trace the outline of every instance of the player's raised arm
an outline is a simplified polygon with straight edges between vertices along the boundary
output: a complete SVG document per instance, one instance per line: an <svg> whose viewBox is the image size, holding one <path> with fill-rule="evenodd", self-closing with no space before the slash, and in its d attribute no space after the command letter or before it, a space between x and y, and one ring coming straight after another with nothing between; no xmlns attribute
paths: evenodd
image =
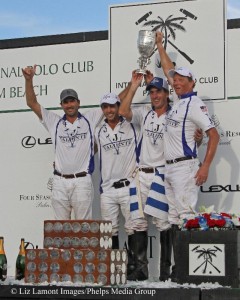
<svg viewBox="0 0 240 300"><path fill-rule="evenodd" d="M35 74L36 69L36 65L33 66L35 67L29 67L29 66L21 70L25 79L25 84L26 98L26 102L27 104L40 119L42 119L41 108L40 104L37 102L37 98L35 92L34 93L33 81L33 77Z"/></svg>
<svg viewBox="0 0 240 300"><path fill-rule="evenodd" d="M121 100L126 96L128 92L131 85L131 81L129 82L128 83L128 84L125 89L121 91L118 95L118 96L120 99Z"/></svg>
<svg viewBox="0 0 240 300"><path fill-rule="evenodd" d="M124 117L129 121L131 121L132 117L131 103L136 92L141 83L143 78L143 74L136 73L136 71L133 71L132 76L131 82L129 86L128 90L126 94L122 99L120 97L121 103L119 110L119 114Z"/></svg>
<svg viewBox="0 0 240 300"><path fill-rule="evenodd" d="M160 57L161 64L163 69L163 71L168 80L169 83L172 87L173 82L173 78L169 77L169 76L168 72L172 69L175 69L173 62L172 62L167 53L162 43L164 37L162 32L158 31L156 33L156 43Z"/></svg>

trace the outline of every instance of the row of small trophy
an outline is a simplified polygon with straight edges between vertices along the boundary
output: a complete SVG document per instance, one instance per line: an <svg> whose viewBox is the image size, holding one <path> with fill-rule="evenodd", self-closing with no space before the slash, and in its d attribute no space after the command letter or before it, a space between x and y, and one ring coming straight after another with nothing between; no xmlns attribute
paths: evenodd
<svg viewBox="0 0 240 300"><path fill-rule="evenodd" d="M34 249L26 250L25 273L25 282L30 283L41 283L46 282L50 283L59 282L72 282L78 284L92 284L96 283L102 285L114 285L125 284L127 281L127 254L126 250L121 250L111 249L112 245L112 226L111 221L83 220L70 220L64 221L48 220L44 222L44 249Z"/></svg>

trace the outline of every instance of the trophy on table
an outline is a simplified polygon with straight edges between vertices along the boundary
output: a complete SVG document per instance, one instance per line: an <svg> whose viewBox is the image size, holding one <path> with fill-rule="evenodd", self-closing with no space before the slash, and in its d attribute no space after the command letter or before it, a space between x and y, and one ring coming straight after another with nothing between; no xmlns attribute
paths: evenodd
<svg viewBox="0 0 240 300"><path fill-rule="evenodd" d="M147 66L150 62L150 58L154 50L155 46L155 37L156 33L155 31L147 30L140 30L138 34L138 38L137 43L138 50L140 54L140 56L138 60L139 65L139 69L136 70L137 73L146 74L146 68Z"/></svg>

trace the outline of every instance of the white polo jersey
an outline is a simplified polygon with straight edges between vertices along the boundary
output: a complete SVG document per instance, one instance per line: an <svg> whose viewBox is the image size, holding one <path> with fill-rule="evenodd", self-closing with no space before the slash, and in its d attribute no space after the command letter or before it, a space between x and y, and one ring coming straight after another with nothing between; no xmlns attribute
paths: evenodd
<svg viewBox="0 0 240 300"><path fill-rule="evenodd" d="M113 130L108 124L106 120L103 121L101 125L97 127L95 134L95 138L98 148L98 153L100 165L101 181L100 186L101 184L100 191L101 193L106 191L113 186L113 183L122 179L130 179L135 169L138 160L137 153L137 142L139 138L140 130L140 126L134 125L133 122L129 122L124 118L120 117L119 123L118 123Z"/></svg>
<svg viewBox="0 0 240 300"><path fill-rule="evenodd" d="M65 115L62 117L42 107L41 106L42 118L42 123L47 130L49 131L55 151L55 169L62 174L73 174L85 171L90 174L94 171L94 131L97 125L100 121L103 115L101 109L92 109L85 113L84 115L79 112L78 117L73 124L67 120Z"/></svg>
<svg viewBox="0 0 240 300"><path fill-rule="evenodd" d="M196 143L194 139L194 133L197 128L201 128L205 132L209 129L215 127L208 113L208 109L201 99L197 97L195 92L182 95L180 100L176 101L170 110L168 111L166 119L166 124L164 134L164 151L166 160L170 160L182 157L187 156L197 157L197 147Z"/></svg>
<svg viewBox="0 0 240 300"><path fill-rule="evenodd" d="M142 106L138 108L132 108L133 118L133 122L141 124L142 131L141 129L141 135L139 143L139 154L140 152L139 161L139 166L144 167L153 167L161 166L165 164L164 153L164 147L163 140L165 120L166 114L162 114L159 118L157 114L150 106Z"/></svg>

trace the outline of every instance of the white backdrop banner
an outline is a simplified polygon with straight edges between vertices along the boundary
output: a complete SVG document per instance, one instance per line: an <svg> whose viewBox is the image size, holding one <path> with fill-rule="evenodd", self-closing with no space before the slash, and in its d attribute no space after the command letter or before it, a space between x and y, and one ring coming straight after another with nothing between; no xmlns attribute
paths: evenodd
<svg viewBox="0 0 240 300"><path fill-rule="evenodd" d="M203 99L222 100L226 99L226 54L225 43L226 37L225 0L195 0L183 1L159 1L154 3L136 4L131 4L123 6L112 6L110 9L110 36L111 58L111 89L120 91L127 83L130 79L132 70L139 68L137 61L140 55L138 52L137 43L138 32L142 29L153 30L159 30L163 32L165 36L164 46L174 63L178 66L184 66L193 70L197 80L198 88L198 95ZM152 71L155 76L163 76L158 52L156 51L151 58L151 62L147 69ZM146 96L145 88L144 86L138 90L134 101L143 102L147 101Z"/></svg>
<svg viewBox="0 0 240 300"><path fill-rule="evenodd" d="M59 106L60 100L59 96L62 89L69 88L75 89L78 93L82 106L99 105L100 96L109 91L109 52L108 41L104 40L102 41L96 41L80 43L65 44L2 50L0 53L1 57L0 76L1 85L0 88L0 111L5 110L13 110L26 109L25 98L25 89L24 80L21 69L27 66L37 65L34 79L35 91L39 101L44 107L54 107Z"/></svg>

